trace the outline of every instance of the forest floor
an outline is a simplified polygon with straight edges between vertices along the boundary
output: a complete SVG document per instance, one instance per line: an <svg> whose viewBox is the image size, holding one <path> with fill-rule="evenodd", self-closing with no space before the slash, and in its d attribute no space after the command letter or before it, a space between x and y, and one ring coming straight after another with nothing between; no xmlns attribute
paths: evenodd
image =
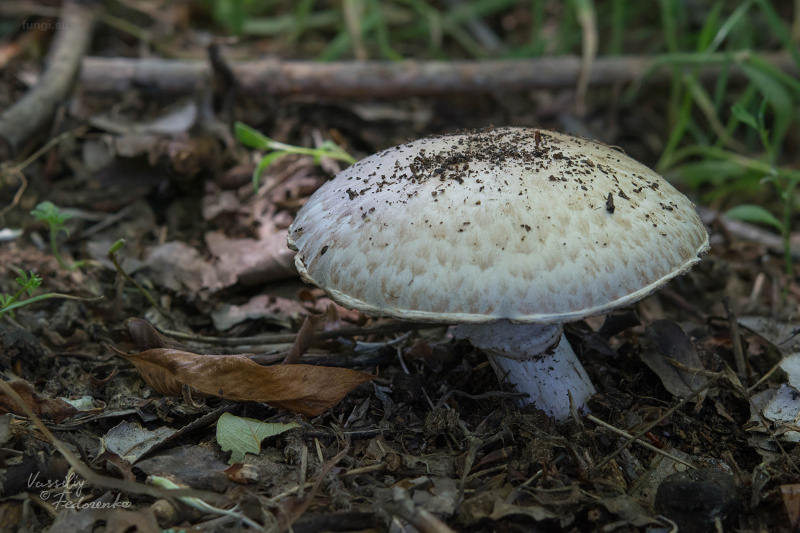
<svg viewBox="0 0 800 533"><path fill-rule="evenodd" d="M453 338L448 326L403 324L345 309L299 279L285 242L288 225L309 195L346 164L304 155L285 155L267 168L257 192L253 187L254 153L234 140L229 125L238 119L283 143L314 147L329 138L358 159L394 145L431 134L492 125L551 128L595 137L652 166L664 141L664 87L655 85L640 99L623 107L613 86L590 91L583 115L574 113L574 87L490 95L456 94L368 99L298 96L233 96L234 107L211 82L182 97L135 87L112 95L78 91L60 111L50 137L59 139L25 165L3 174L0 255L0 294L16 295L20 273L35 273L43 282L33 295L56 293L76 298L46 298L0 317L0 413L0 531L153 531L169 527L213 531L247 527L295 531L426 531L676 531L795 531L800 519L800 437L794 415L800 411L800 370L790 355L798 351L798 268L788 277L777 237L760 228L725 220L717 205L699 207L710 236L711 250L693 270L630 308L567 325L564 331L597 388L587 415L558 424L533 407L522 407L495 375L483 352ZM213 392L245 382L254 361L298 396L241 386L250 402ZM0 81L4 103L20 99L28 60L15 60ZM29 213L47 200L67 215L55 243L63 266L49 244L53 227ZM218 508L234 510L223 515L172 498L157 479L165 477ZM218 363L225 356L234 362L233 375ZM286 356L310 367L280 365ZM19 406L9 389L22 396L26 407ZM701 197L683 188L699 206ZM119 238L126 244L108 254Z"/></svg>

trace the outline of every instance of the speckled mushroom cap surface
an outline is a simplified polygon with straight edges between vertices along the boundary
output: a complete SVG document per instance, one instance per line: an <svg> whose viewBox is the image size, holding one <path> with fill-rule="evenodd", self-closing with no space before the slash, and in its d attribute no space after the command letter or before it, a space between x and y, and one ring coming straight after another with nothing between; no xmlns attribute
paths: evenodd
<svg viewBox="0 0 800 533"><path fill-rule="evenodd" d="M635 302L691 268L708 248L708 236L691 202L661 176L617 150L594 141L545 130L498 128L422 139L382 151L356 163L322 186L303 206L289 230L288 245L298 251L294 261L303 279L325 290L337 303L377 316L390 316L406 320L449 323L484 323L503 318L522 323L562 323L597 314Z"/></svg>

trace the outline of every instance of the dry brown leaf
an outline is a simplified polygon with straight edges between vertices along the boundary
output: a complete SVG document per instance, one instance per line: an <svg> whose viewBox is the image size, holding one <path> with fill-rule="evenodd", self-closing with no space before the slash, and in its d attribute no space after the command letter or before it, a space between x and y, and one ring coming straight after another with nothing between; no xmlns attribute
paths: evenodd
<svg viewBox="0 0 800 533"><path fill-rule="evenodd" d="M0 46L0 69L5 68L8 63L19 55L22 50L22 48L19 43L13 42L15 43L6 43Z"/></svg>
<svg viewBox="0 0 800 533"><path fill-rule="evenodd" d="M205 235L206 243L210 252L216 259L214 266L218 277L223 281L223 286L229 286L237 283L241 285L248 286L297 277L297 272L294 263L295 252L286 247L287 233L285 229L275 229L271 232L266 228L260 231L258 239L248 238L232 238L219 231L210 232Z"/></svg>
<svg viewBox="0 0 800 533"><path fill-rule="evenodd" d="M38 394L29 382L21 380L9 381L9 385L18 393L21 398L33 411L39 418L50 418L57 424L65 419L74 415L79 411L61 399L45 398ZM0 393L0 413L12 413L26 416L19 406L15 401Z"/></svg>
<svg viewBox="0 0 800 533"><path fill-rule="evenodd" d="M163 348L168 346L168 339L159 332L146 320L137 318L131 318L126 320L125 324L132 339L137 348L142 350L156 348Z"/></svg>
<svg viewBox="0 0 800 533"><path fill-rule="evenodd" d="M677 323L667 320L657 320L647 326L646 334L649 341L649 349L644 350L640 355L641 359L651 370L657 374L665 388L674 396L684 398L693 395L695 390L706 384L707 380L705 376L679 369L670 363L670 359L677 361L686 367L694 369L704 370L703 364L690 338ZM699 395L700 401L706 397L705 391Z"/></svg>
<svg viewBox="0 0 800 533"><path fill-rule="evenodd" d="M800 484L785 484L780 486L782 496L784 504L791 526L791 531L797 531L798 525L800 525Z"/></svg>
<svg viewBox="0 0 800 533"><path fill-rule="evenodd" d="M242 355L205 355L164 348L157 348L134 354L126 354L115 349L114 351L135 365L145 381L159 393L172 396L181 396L183 385L188 385L203 394L238 401L253 401L267 403L275 407L310 416L315 416L332 407L354 388L361 383L372 380L374 376L348 369L307 365L283 365L267 367L261 366Z"/></svg>

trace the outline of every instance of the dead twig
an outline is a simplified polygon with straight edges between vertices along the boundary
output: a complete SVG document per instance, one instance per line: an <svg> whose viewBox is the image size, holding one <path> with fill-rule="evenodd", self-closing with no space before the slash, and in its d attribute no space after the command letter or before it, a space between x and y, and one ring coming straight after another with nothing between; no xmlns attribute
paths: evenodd
<svg viewBox="0 0 800 533"><path fill-rule="evenodd" d="M246 96L273 96L306 95L349 97L393 98L417 95L486 93L524 91L536 88L560 88L577 86L583 60L577 56L560 56L521 60L445 61L349 61L325 63L271 59L230 64L239 84L240 94ZM209 76L210 65L203 61L181 61L150 58L142 59L89 57L84 59L80 75L81 89L89 93L123 93L145 87L159 94L189 94ZM606 85L635 82L666 83L672 79L674 66L696 66L700 81L715 81L724 68L732 81L745 80L746 76L740 65L745 64L756 54L750 50L706 55L597 57L586 80L589 85ZM797 69L789 56L783 53L758 53L761 60L790 75L797 75Z"/></svg>
<svg viewBox="0 0 800 533"><path fill-rule="evenodd" d="M6 175L13 176L19 180L20 184L10 204L0 210L0 219L17 206L22 195L27 188L28 182L23 173L16 170L16 167L8 170Z"/></svg>
<svg viewBox="0 0 800 533"><path fill-rule="evenodd" d="M631 434L625 431L603 421L591 415L586 415L585 418L606 429L633 441L635 443L648 449L649 450L666 457L674 461L685 465L695 470L695 466L674 456L669 453L654 446L638 438L634 438Z"/></svg>
<svg viewBox="0 0 800 533"><path fill-rule="evenodd" d="M745 359L744 354L738 321L731 308L729 299L726 295L722 300L728 319L731 338L735 362L737 370L737 375L740 380L749 379L751 376L750 368Z"/></svg>
<svg viewBox="0 0 800 533"><path fill-rule="evenodd" d="M97 2L66 1L61 11L60 28L53 40L47 60L47 66L37 85L20 100L10 107L0 115L0 160L8 160L19 150L20 146L51 120L58 106L62 105L72 86L79 68L81 59L88 49L91 39L93 27L98 15Z"/></svg>

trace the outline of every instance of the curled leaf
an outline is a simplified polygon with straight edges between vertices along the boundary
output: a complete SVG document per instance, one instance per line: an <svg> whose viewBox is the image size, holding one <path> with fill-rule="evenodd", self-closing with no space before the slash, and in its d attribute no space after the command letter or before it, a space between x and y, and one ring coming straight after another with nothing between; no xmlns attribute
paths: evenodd
<svg viewBox="0 0 800 533"><path fill-rule="evenodd" d="M29 382L15 379L9 382L9 386L13 389L38 417L47 418L51 418L57 425L65 419L77 414L79 411L61 399L44 397L39 394ZM24 416L24 412L16 402L5 394L0 393L0 413L10 413L19 414Z"/></svg>
<svg viewBox="0 0 800 533"><path fill-rule="evenodd" d="M184 384L205 395L219 397L237 401L253 401L267 403L275 407L310 416L315 416L332 407L354 388L361 383L372 380L374 376L349 369L296 364L264 367L241 355L205 355L167 348L156 348L135 354L126 354L115 349L114 351L135 365L145 381L158 392L165 395L181 396Z"/></svg>

